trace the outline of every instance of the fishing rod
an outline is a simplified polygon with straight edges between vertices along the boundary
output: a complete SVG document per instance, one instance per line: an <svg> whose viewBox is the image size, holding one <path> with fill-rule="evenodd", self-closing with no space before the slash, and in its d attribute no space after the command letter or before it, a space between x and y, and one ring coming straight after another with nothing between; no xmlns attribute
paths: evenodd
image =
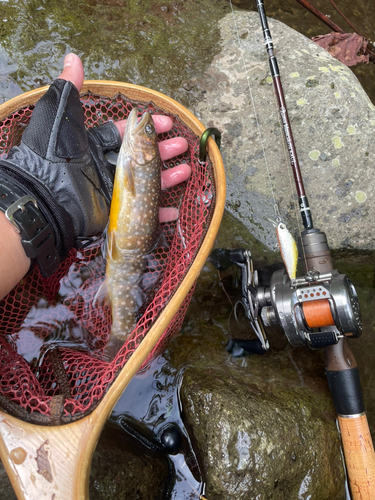
<svg viewBox="0 0 375 500"><path fill-rule="evenodd" d="M256 0L261 22L265 44L268 55L271 74L277 99L285 138L290 161L294 177L303 224L306 229L313 229L313 224L311 214L307 197L305 191L301 172L292 132L288 113L282 86L280 76L277 60L274 54L274 49L273 42L267 20L263 2L260 0Z"/></svg>
<svg viewBox="0 0 375 500"><path fill-rule="evenodd" d="M269 346L264 327L278 325L282 327L287 338L293 347L306 346L325 349L325 371L339 422L350 488L353 500L375 500L375 454L365 411L357 363L346 339L350 337L359 337L362 332L360 309L356 290L348 277L334 269L325 233L314 227L300 169L277 62L274 52L273 42L262 0L255 0L259 14L275 92L277 98L282 125L297 192L300 212L304 229L301 233L301 243L304 259L304 275L296 278L297 260L297 247L291 235L278 216L277 232L280 249L286 268L273 273L267 286L260 286L258 274L253 265L250 251L242 249L230 250L216 249L211 255L212 263L220 270L224 270L234 263L242 269L242 296L241 303L257 338L249 341L231 339L226 349L234 355L241 355L244 351L259 354L268 350Z"/></svg>

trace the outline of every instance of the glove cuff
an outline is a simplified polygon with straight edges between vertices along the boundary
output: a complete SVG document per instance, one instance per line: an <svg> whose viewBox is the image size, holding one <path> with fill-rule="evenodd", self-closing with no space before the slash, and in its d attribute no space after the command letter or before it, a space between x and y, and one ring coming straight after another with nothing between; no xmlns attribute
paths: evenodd
<svg viewBox="0 0 375 500"><path fill-rule="evenodd" d="M31 176L24 175L20 176L18 171L4 159L0 164L0 186L12 193L14 203L26 196L30 198L26 205L18 203L21 207L21 211L17 211L13 222L20 223L23 211L22 206L29 211L31 211L32 219L36 216L39 231L35 235L40 237L33 241L28 238L33 235L21 232L22 244L28 257L35 259L41 270L43 277L49 277L54 273L58 266L67 256L74 243L74 232L72 220L63 207L57 203L48 190ZM45 231L46 239L41 237L41 231ZM0 209L6 213L8 206L3 209L0 204ZM6 197L2 200L6 200L8 195L5 191ZM51 258L51 265L47 264ZM11 209L8 215L15 210ZM24 230L28 227L26 223Z"/></svg>

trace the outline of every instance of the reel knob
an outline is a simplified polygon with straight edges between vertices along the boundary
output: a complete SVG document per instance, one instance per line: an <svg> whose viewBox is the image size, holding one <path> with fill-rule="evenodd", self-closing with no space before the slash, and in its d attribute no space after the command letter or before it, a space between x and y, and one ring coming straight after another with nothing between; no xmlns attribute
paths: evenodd
<svg viewBox="0 0 375 500"><path fill-rule="evenodd" d="M264 325L264 326L268 327L276 325L280 324L279 323L275 310L272 306L265 306L267 307L262 307L261 312L261 318Z"/></svg>
<svg viewBox="0 0 375 500"><path fill-rule="evenodd" d="M160 438L161 443L168 452L168 453L173 455L178 453L181 447L182 443L182 436L180 430L174 425L169 425L163 432Z"/></svg>

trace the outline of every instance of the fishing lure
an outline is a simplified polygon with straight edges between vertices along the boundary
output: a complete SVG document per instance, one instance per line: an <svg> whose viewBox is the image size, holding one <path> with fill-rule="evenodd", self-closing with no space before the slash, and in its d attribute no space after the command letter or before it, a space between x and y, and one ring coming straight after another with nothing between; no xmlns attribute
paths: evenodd
<svg viewBox="0 0 375 500"><path fill-rule="evenodd" d="M292 281L296 278L296 274L298 259L298 251L296 242L292 235L289 231L284 223L280 222L276 228L276 232L279 245L280 252L289 277Z"/></svg>

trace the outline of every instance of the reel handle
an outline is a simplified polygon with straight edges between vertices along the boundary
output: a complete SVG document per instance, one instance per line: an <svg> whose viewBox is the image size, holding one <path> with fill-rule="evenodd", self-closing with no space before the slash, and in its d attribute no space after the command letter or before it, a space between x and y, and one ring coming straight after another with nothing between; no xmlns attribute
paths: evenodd
<svg viewBox="0 0 375 500"><path fill-rule="evenodd" d="M223 271L235 264L244 264L246 261L244 253L244 249L236 249L232 250L220 248L215 248L212 252L210 256L211 263L215 266L214 267L220 271Z"/></svg>
<svg viewBox="0 0 375 500"><path fill-rule="evenodd" d="M236 339L231 339L228 343L226 349L232 356L237 357L242 357L247 354L255 354L262 355L266 352L263 348L261 343L259 339L248 340Z"/></svg>

